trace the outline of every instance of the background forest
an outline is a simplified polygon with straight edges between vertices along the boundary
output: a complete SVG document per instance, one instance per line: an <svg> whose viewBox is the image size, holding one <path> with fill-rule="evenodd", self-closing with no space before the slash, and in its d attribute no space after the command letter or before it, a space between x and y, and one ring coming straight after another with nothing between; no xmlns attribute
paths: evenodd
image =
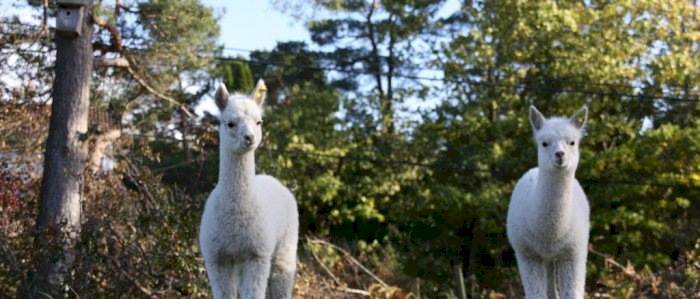
<svg viewBox="0 0 700 299"><path fill-rule="evenodd" d="M615 1L461 1L458 10L438 15L446 1L426 0L402 1L275 1L273 5L305 22L314 43L281 42L271 51L251 51L248 57L226 56L216 41L221 30L214 10L194 0L96 1L94 2L93 66L89 105L89 158L81 177L80 230L69 250L76 259L63 286L52 297L88 298L202 298L210 294L196 239L203 203L216 182L218 170L218 126L216 114L194 115L198 103L211 97L219 81L232 90L250 91L260 77L268 84L263 145L256 158L258 172L276 176L293 190L300 208L300 246L295 298L515 298L523 296L514 256L505 236L505 213L515 181L538 161L526 109L534 104L546 115L569 115L586 104L590 112L577 175L591 203L591 227L586 290L590 298L700 298L700 119L700 7L696 1L619 0ZM43 250L66 250L66 246L37 246L43 235L36 230L40 210L41 176L51 111L56 52L50 20L55 11L54 1L30 1L18 4L33 9L38 21L27 25L18 17L0 18L0 298L20 297L36 274L30 269Z"/></svg>

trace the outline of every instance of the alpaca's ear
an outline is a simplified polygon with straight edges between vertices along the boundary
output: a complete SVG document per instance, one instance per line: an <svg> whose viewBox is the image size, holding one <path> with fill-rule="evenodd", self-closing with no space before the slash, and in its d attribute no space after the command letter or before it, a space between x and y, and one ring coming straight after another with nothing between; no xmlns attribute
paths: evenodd
<svg viewBox="0 0 700 299"><path fill-rule="evenodd" d="M262 106L267 94L267 88L263 80L261 79L260 78L256 85L251 96L255 102L258 106Z"/></svg>
<svg viewBox="0 0 700 299"><path fill-rule="evenodd" d="M530 111L529 116L531 124L534 130L537 131L541 129L544 123L545 119L543 115L533 106L530 106Z"/></svg>
<svg viewBox="0 0 700 299"><path fill-rule="evenodd" d="M588 110L586 106L583 106L580 110L570 117L570 121L574 126L580 130L584 127L587 121L587 118Z"/></svg>
<svg viewBox="0 0 700 299"><path fill-rule="evenodd" d="M226 87L224 83L222 82L218 88L215 94L215 101L220 110L224 110L228 104L229 98L229 94Z"/></svg>

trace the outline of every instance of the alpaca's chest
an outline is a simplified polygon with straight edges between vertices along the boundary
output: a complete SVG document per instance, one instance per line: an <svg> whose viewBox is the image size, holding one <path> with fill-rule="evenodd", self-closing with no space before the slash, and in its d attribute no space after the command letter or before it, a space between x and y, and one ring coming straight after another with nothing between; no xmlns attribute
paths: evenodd
<svg viewBox="0 0 700 299"><path fill-rule="evenodd" d="M218 205L208 204L203 215L201 228L202 240L210 250L215 251L217 255L227 256L232 258L239 259L245 256L253 256L265 254L271 250L271 244L267 244L269 239L269 229L264 224L264 219L255 206Z"/></svg>
<svg viewBox="0 0 700 299"><path fill-rule="evenodd" d="M539 226L541 227L523 227L523 237L519 239L521 250L528 251L532 254L539 256L545 259L554 259L563 256L567 256L575 249L576 243L574 239L575 234L570 229L566 230L561 226L554 228L548 228Z"/></svg>
<svg viewBox="0 0 700 299"><path fill-rule="evenodd" d="M242 241L246 239L256 239L262 237L261 235L264 234L264 226L262 225L260 217L252 213L243 213L238 211L222 209L220 210L216 210L217 217L213 217L212 230L216 232L217 235L223 236L229 239L234 239Z"/></svg>
<svg viewBox="0 0 700 299"><path fill-rule="evenodd" d="M218 255L230 257L235 260L243 259L248 257L265 255L265 252L269 252L267 244L264 243L263 231L251 224L238 222L235 222L227 226L219 226L215 228L209 236L211 245Z"/></svg>

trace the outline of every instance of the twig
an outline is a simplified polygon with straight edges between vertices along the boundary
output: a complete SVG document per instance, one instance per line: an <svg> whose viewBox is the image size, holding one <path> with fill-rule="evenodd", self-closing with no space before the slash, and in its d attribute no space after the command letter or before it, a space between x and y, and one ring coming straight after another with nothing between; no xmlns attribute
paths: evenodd
<svg viewBox="0 0 700 299"><path fill-rule="evenodd" d="M154 292L151 290L143 286L139 283L137 279L132 276L122 268L120 264L117 259L112 256L108 255L103 255L103 257L105 257L111 260L120 271L122 275L123 275L128 279L144 294L148 296L152 296Z"/></svg>
<svg viewBox="0 0 700 299"><path fill-rule="evenodd" d="M635 272L633 267L630 266L632 265L624 266L622 265L618 262L611 256L610 255L599 252L593 249L592 245L589 245L589 252L590 252L596 255L604 258L606 263L608 263L617 267L625 274L635 279L640 279L639 275Z"/></svg>
<svg viewBox="0 0 700 299"><path fill-rule="evenodd" d="M129 67L129 61L122 57L118 58L109 59L103 58L95 58L94 61L94 67L95 69L107 67L118 67L125 68Z"/></svg>
<svg viewBox="0 0 700 299"><path fill-rule="evenodd" d="M338 286L342 286L341 282L339 280L332 272L318 257L314 252L313 250L309 250L313 257L316 261L326 272L333 280L336 284Z"/></svg>
<svg viewBox="0 0 700 299"><path fill-rule="evenodd" d="M307 242L325 245L333 248L339 251L345 255L349 260L355 264L366 273L374 279L385 288L387 288L390 286L364 266L347 251L334 244L322 240L316 239L311 239L307 238Z"/></svg>
<svg viewBox="0 0 700 299"><path fill-rule="evenodd" d="M122 7L121 0L116 0L114 12L114 17L116 20L119 16L119 12L121 7Z"/></svg>
<svg viewBox="0 0 700 299"><path fill-rule="evenodd" d="M362 295L367 297L371 297L371 294L368 292L363 290L357 289L348 288L344 288L340 290L343 291L347 293L350 293Z"/></svg>
<svg viewBox="0 0 700 299"><path fill-rule="evenodd" d="M156 90L145 82L141 76L131 68L130 62L126 67L127 70L137 82L152 94L157 97L163 100L167 101L176 106L181 110L188 116L192 118L196 118L190 111L186 109L183 104L180 103L174 99Z"/></svg>
<svg viewBox="0 0 700 299"><path fill-rule="evenodd" d="M151 209L150 205L155 202L155 198L148 189L144 186L138 183L139 181L135 176L141 175L136 167L133 162L129 159L125 159L129 167L123 172L127 177L129 179L136 185L137 189L142 195L146 196L148 200L142 200L143 206L145 210L150 211Z"/></svg>
<svg viewBox="0 0 700 299"><path fill-rule="evenodd" d="M139 250L145 262L148 269L148 271L151 277L149 277L151 281L158 282L152 278L156 276L155 275L152 267L149 261L149 257L145 252L145 251L141 246L139 242L137 241L138 242L133 242ZM112 226L109 222L107 226L106 226L113 236L115 236L120 245L125 248L128 248L128 246L124 240L119 234ZM130 225L132 228L134 227Z"/></svg>
<svg viewBox="0 0 700 299"><path fill-rule="evenodd" d="M313 251L314 250L309 250L313 257L316 261L326 272L333 280L336 285L338 290L348 293L357 294L369 297L371 297L371 293L365 290L349 288L344 285L320 259ZM307 239L307 243L311 241L310 239Z"/></svg>
<svg viewBox="0 0 700 299"><path fill-rule="evenodd" d="M136 81L151 94L158 98L166 101L174 105L180 109L184 114L191 118L196 119L196 116L189 111L185 106L185 105L170 97L158 91L152 87L131 67L131 63L127 57L119 57L121 58L107 59L95 59L94 64L94 68L110 67L118 67L125 68L135 81Z"/></svg>
<svg viewBox="0 0 700 299"><path fill-rule="evenodd" d="M46 34L47 34L48 37L48 24L47 26L48 18L48 12L49 2L48 0L44 0L43 3L42 8L43 6L43 12L42 23L40 31L39 36Z"/></svg>
<svg viewBox="0 0 700 299"><path fill-rule="evenodd" d="M68 287L77 298L79 299L81 298L77 292L76 292L74 288L72 288L69 284Z"/></svg>

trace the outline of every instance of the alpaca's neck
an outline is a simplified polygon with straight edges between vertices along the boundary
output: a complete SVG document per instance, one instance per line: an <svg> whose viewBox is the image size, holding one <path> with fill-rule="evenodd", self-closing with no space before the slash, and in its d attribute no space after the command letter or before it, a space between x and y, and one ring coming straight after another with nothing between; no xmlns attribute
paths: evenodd
<svg viewBox="0 0 700 299"><path fill-rule="evenodd" d="M574 171L566 171L552 170L540 168L535 194L537 200L534 207L536 212L533 218L535 224L541 231L541 236L556 238L560 237L568 231L571 220L573 205L573 196Z"/></svg>
<svg viewBox="0 0 700 299"><path fill-rule="evenodd" d="M220 154L219 177L218 186L226 197L233 200L243 200L251 197L252 187L252 182L255 175L255 167L254 152L250 151L241 155L225 151L224 149L220 149Z"/></svg>

